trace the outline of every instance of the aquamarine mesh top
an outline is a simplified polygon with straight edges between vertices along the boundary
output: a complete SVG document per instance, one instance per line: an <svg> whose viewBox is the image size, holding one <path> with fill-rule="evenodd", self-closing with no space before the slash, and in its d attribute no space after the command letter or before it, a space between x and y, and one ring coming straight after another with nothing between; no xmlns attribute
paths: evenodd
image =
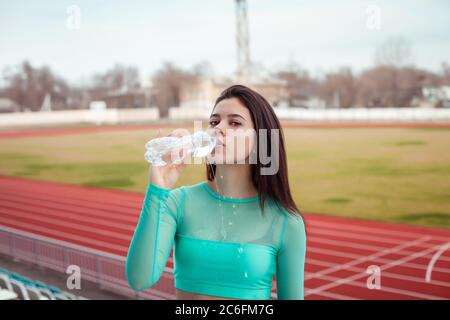
<svg viewBox="0 0 450 320"><path fill-rule="evenodd" d="M273 277L276 276L277 299L304 299L304 265L306 249L306 237L304 224L300 215L293 215L270 199L266 201L263 215L259 203L259 197L240 199L224 197L216 193L204 181L193 185L170 189L161 188L153 184L148 185L141 212L128 252L126 263L126 275L129 285L136 290L143 290L151 287L160 279L174 244L174 280L175 288L193 293L227 298L248 299L270 299Z"/></svg>

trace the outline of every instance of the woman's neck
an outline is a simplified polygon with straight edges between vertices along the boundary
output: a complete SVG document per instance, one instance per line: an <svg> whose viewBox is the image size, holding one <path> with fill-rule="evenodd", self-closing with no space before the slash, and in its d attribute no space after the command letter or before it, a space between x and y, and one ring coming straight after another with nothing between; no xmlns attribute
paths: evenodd
<svg viewBox="0 0 450 320"><path fill-rule="evenodd" d="M259 194L253 183L251 177L251 166L243 164L216 164L215 180L207 182L209 187L210 187L217 193L225 197L234 198L250 198L255 197Z"/></svg>

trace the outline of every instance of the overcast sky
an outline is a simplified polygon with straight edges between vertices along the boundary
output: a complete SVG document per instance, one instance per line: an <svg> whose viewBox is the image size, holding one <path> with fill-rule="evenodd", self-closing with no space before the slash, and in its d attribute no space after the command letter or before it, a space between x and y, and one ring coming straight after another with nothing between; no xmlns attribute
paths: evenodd
<svg viewBox="0 0 450 320"><path fill-rule="evenodd" d="M148 77L166 61L171 61L180 66L187 68L203 60L209 60L216 74L231 74L236 67L235 24L235 4L233 0L216 0L128 1L100 0L72 1L58 0L50 1L0 0L0 70L17 64L26 59L36 66L48 65L58 74L72 82L79 82L96 72L102 72L117 63L139 67L141 76ZM248 14L250 34L250 48L252 60L270 69L278 68L294 61L314 74L348 66L357 71L373 66L375 48L388 38L394 36L401 36L410 41L415 65L435 71L439 71L442 62L450 63L450 0L377 1L277 0L248 0ZM76 14L66 12L72 4L80 9L79 29L73 22ZM380 20L374 20L374 6L380 10Z"/></svg>

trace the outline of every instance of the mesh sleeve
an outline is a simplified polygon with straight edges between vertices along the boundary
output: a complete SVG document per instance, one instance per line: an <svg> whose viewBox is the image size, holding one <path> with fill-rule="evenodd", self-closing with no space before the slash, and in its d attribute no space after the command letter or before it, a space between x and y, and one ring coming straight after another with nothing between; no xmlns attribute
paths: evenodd
<svg viewBox="0 0 450 320"><path fill-rule="evenodd" d="M277 298L280 300L304 300L304 269L306 250L306 236L304 222L300 215L294 216L286 212L284 228L282 235L282 241L281 246L278 252L277 261L277 273L276 277L277 285Z"/></svg>
<svg viewBox="0 0 450 320"><path fill-rule="evenodd" d="M185 191L182 187L175 189L168 189L162 188L150 183L147 188L140 216L129 247L126 262L126 276L128 284L135 290L143 290L152 287L160 278L163 272L171 251L173 244L181 209L181 204L185 195Z"/></svg>

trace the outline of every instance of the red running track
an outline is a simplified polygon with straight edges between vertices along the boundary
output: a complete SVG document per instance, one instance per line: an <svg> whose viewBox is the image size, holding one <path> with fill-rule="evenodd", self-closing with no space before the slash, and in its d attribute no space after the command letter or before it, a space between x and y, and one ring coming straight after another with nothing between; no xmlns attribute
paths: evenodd
<svg viewBox="0 0 450 320"><path fill-rule="evenodd" d="M443 251L444 246L450 243L450 230L382 223L306 213L305 217L308 230L306 267L305 268L305 299L450 299L450 249ZM0 225L118 255L125 256L138 219L144 194L110 190L0 176ZM381 271L381 289L369 289L367 285L368 278L367 267L377 265ZM435 262L430 282L425 281L427 267L433 257L439 250L443 252ZM173 269L171 255L167 267Z"/></svg>

